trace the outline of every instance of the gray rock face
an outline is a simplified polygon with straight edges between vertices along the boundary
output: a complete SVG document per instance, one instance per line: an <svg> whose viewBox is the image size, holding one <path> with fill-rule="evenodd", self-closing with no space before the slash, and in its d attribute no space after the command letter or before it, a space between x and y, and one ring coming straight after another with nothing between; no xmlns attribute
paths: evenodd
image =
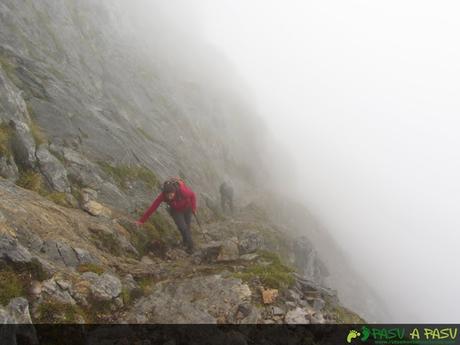
<svg viewBox="0 0 460 345"><path fill-rule="evenodd" d="M10 326L0 330L0 336L3 344L16 344L18 336L27 339L29 344L38 344L38 340L35 329L32 324L29 309L28 301L22 297L11 299L6 307L0 306L0 325L11 324L17 324L17 327Z"/></svg>
<svg viewBox="0 0 460 345"><path fill-rule="evenodd" d="M73 248L77 257L79 264L99 263L99 260L92 255L87 250L79 248Z"/></svg>
<svg viewBox="0 0 460 345"><path fill-rule="evenodd" d="M273 307L272 308L272 314L275 316L284 315L284 311L280 308L275 306Z"/></svg>
<svg viewBox="0 0 460 345"><path fill-rule="evenodd" d="M300 237L295 241L293 249L294 258L294 262L295 266L301 270L304 277L310 280L322 283L324 278L329 274L325 266L320 259L312 243L305 237Z"/></svg>
<svg viewBox="0 0 460 345"><path fill-rule="evenodd" d="M235 322L239 306L250 300L251 294L249 287L238 279L230 278L224 278L220 275L211 275L213 276L198 277L176 282L167 282L159 283L154 291L151 295L139 299L129 312L128 320L137 323L145 322L162 323L202 323Z"/></svg>
<svg viewBox="0 0 460 345"><path fill-rule="evenodd" d="M7 307L9 311L10 314L15 321L15 323L26 324L30 324L32 323L29 311L29 306L28 302L25 298L21 297L11 299Z"/></svg>
<svg viewBox="0 0 460 345"><path fill-rule="evenodd" d="M122 290L122 285L119 279L115 276L109 273L105 273L100 276L95 273L91 272L86 272L82 274L82 278L90 282L91 283L90 288L92 295L92 297L98 301L110 301L116 298L121 294Z"/></svg>
<svg viewBox="0 0 460 345"><path fill-rule="evenodd" d="M17 120L21 121L26 122L30 121L27 111L26 105L22 96L23 92L20 90L11 82L2 66L0 66L0 104L2 105L0 108L0 118L11 120Z"/></svg>
<svg viewBox="0 0 460 345"><path fill-rule="evenodd" d="M260 234L256 233L248 233L245 237L240 239L239 244L239 249L240 255L251 253L252 253L260 249L263 243L263 239L262 239Z"/></svg>
<svg viewBox="0 0 460 345"><path fill-rule="evenodd" d="M131 274L127 274L124 278L123 276L122 283L123 287L127 289L130 292L136 289L139 289L139 284L136 282Z"/></svg>
<svg viewBox="0 0 460 345"><path fill-rule="evenodd" d="M60 241L46 240L43 244L41 248L41 252L45 254L49 260L58 263L71 267L75 267L83 263L89 263L85 261L91 259L86 252L80 249L76 250L67 244ZM81 256L82 260L79 259Z"/></svg>
<svg viewBox="0 0 460 345"><path fill-rule="evenodd" d="M41 249L43 245L43 241L40 236L33 231L32 232L29 228L22 226L18 226L17 229L17 237L20 243L21 243L25 246L32 252L39 252Z"/></svg>
<svg viewBox="0 0 460 345"><path fill-rule="evenodd" d="M304 310L301 308L297 308L286 313L284 321L288 324L306 324L310 323L309 319L306 317L308 317L308 313Z"/></svg>
<svg viewBox="0 0 460 345"><path fill-rule="evenodd" d="M58 192L65 193L70 193L71 191L69 182L67 176L67 172L62 163L54 156L49 152L46 145L40 145L36 151L36 155L38 162L40 170L45 177L52 188Z"/></svg>
<svg viewBox="0 0 460 345"><path fill-rule="evenodd" d="M58 285L57 281L53 278L43 282L41 286L41 292L51 299L67 304L76 304L76 302L68 291L68 287L63 288L59 283Z"/></svg>
<svg viewBox="0 0 460 345"><path fill-rule="evenodd" d="M32 259L32 256L28 250L20 244L17 240L6 234L0 234L0 259L5 259L14 263L30 263Z"/></svg>
<svg viewBox="0 0 460 345"><path fill-rule="evenodd" d="M12 147L14 154L16 162L22 166L26 168L31 169L35 168L36 164L36 158L35 154L36 148L35 141L31 133L29 126L25 122L19 121L12 121L12 126L14 133L14 137L12 143Z"/></svg>
<svg viewBox="0 0 460 345"><path fill-rule="evenodd" d="M324 307L325 305L325 301L323 299L319 298L315 298L313 301L313 307L317 312L321 311Z"/></svg>
<svg viewBox="0 0 460 345"><path fill-rule="evenodd" d="M220 262L237 260L239 257L239 253L238 249L237 238L234 237L223 241L212 241L205 244L200 247L200 256L202 260L207 262L211 262L215 261Z"/></svg>
<svg viewBox="0 0 460 345"><path fill-rule="evenodd" d="M94 189L98 189L104 180L101 177L102 172L100 168L91 162L82 155L75 151L69 148L62 148L63 157L68 164L67 170L69 175L75 180L82 185Z"/></svg>
<svg viewBox="0 0 460 345"><path fill-rule="evenodd" d="M217 261L233 261L238 259L239 257L238 243L238 239L235 237L228 239L223 242L218 255L217 257Z"/></svg>

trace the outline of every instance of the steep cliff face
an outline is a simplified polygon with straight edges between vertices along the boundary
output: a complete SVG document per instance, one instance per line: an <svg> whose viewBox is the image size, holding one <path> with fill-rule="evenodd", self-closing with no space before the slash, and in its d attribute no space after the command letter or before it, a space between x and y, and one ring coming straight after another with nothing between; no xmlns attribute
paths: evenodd
<svg viewBox="0 0 460 345"><path fill-rule="evenodd" d="M259 163L256 143L259 132L255 127L257 120L243 101L229 95L227 100L210 85L204 85L181 73L181 66L163 62L160 52L156 61L143 54L142 42L131 36L128 24L124 27L120 10L111 2L64 1L58 4L52 1L30 2L3 1L2 5L1 50L1 66L2 94L6 101L0 116L5 120L12 120L39 132L40 142L50 145L50 149L62 155L62 146L83 155L91 162L105 161L115 166L141 166L151 169L161 178L182 172L190 181L204 190L211 190L227 174L244 184L257 169L250 169ZM30 167L35 164L30 141L25 164ZM105 187L91 180L108 194L113 194L113 187ZM90 181L81 181L83 177L70 175L87 186ZM128 206L129 200L121 200Z"/></svg>
<svg viewBox="0 0 460 345"><path fill-rule="evenodd" d="M79 0L55 1L5 1L0 4L0 194L0 272L3 283L0 305L11 305L0 313L5 320L18 321L8 309L18 304L29 306L33 322L207 322L253 323L360 322L360 318L340 305L335 291L322 286L328 271L307 237L298 241L283 220L274 221L260 203L249 202L265 194L264 186L270 184L270 168L262 161L266 131L243 96L232 87L208 77L199 80L179 63L164 60L167 54L152 55L135 36L116 2ZM163 179L172 175L180 175L198 194L202 228L193 228L199 251L189 257L180 249L178 233L163 209L142 230L133 226L133 219L148 205ZM230 178L237 194L238 207L234 217L225 216L218 206L216 193L219 183Z"/></svg>

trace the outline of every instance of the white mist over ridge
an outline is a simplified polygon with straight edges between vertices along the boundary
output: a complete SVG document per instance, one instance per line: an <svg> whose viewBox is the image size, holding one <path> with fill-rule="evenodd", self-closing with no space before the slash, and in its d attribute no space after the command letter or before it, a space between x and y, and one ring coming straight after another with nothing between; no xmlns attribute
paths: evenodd
<svg viewBox="0 0 460 345"><path fill-rule="evenodd" d="M426 1L392 1L381 3L360 1L342 2L338 1L310 2L286 1L203 1L203 29L210 41L226 52L253 89L261 112L278 138L288 148L298 164L301 180L296 192L347 253L355 268L378 292L393 315L394 322L457 322L460 313L450 306L459 304L458 290L460 286L459 275L455 268L458 261L460 185L459 121L460 101L458 97L460 74L460 50L455 43L460 24L455 18L460 6L452 0L436 4Z"/></svg>

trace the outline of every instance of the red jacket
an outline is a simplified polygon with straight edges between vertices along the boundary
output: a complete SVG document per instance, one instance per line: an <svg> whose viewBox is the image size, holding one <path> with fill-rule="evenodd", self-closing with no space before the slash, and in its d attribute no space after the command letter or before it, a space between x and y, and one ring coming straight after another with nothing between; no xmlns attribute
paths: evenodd
<svg viewBox="0 0 460 345"><path fill-rule="evenodd" d="M168 203L169 206L173 209L180 212L184 211L190 207L195 214L196 210L196 198L195 194L191 189L187 187L183 181L179 181L179 189L176 194L173 200L169 202L165 200L165 196L163 192L160 193L148 209L144 214L138 221L143 224L156 210L163 201Z"/></svg>

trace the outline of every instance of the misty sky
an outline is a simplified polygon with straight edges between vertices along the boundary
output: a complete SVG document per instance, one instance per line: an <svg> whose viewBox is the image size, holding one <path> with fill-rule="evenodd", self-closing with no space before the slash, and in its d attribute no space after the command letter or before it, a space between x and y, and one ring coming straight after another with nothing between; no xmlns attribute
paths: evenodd
<svg viewBox="0 0 460 345"><path fill-rule="evenodd" d="M391 0L383 1L231 0L171 0L166 3L155 0L164 7L165 14L185 35L198 34L217 47L234 65L235 71L251 89L260 115L264 117L275 136L295 159L302 181L297 193L346 251L355 267L386 302L395 322L460 322L460 275L456 267L459 262L460 186L460 51L458 42L460 5L456 1ZM178 56L193 57L197 52L177 44ZM148 11L141 10L148 18Z"/></svg>
<svg viewBox="0 0 460 345"><path fill-rule="evenodd" d="M209 40L225 52L254 91L260 113L265 117L276 135L290 151L300 166L303 190L301 194L309 206L346 250L355 266L377 290L394 313L394 321L458 322L460 318L460 281L457 266L459 262L460 195L460 50L458 43L460 5L454 1L322 1L211 0L202 2L202 30Z"/></svg>

